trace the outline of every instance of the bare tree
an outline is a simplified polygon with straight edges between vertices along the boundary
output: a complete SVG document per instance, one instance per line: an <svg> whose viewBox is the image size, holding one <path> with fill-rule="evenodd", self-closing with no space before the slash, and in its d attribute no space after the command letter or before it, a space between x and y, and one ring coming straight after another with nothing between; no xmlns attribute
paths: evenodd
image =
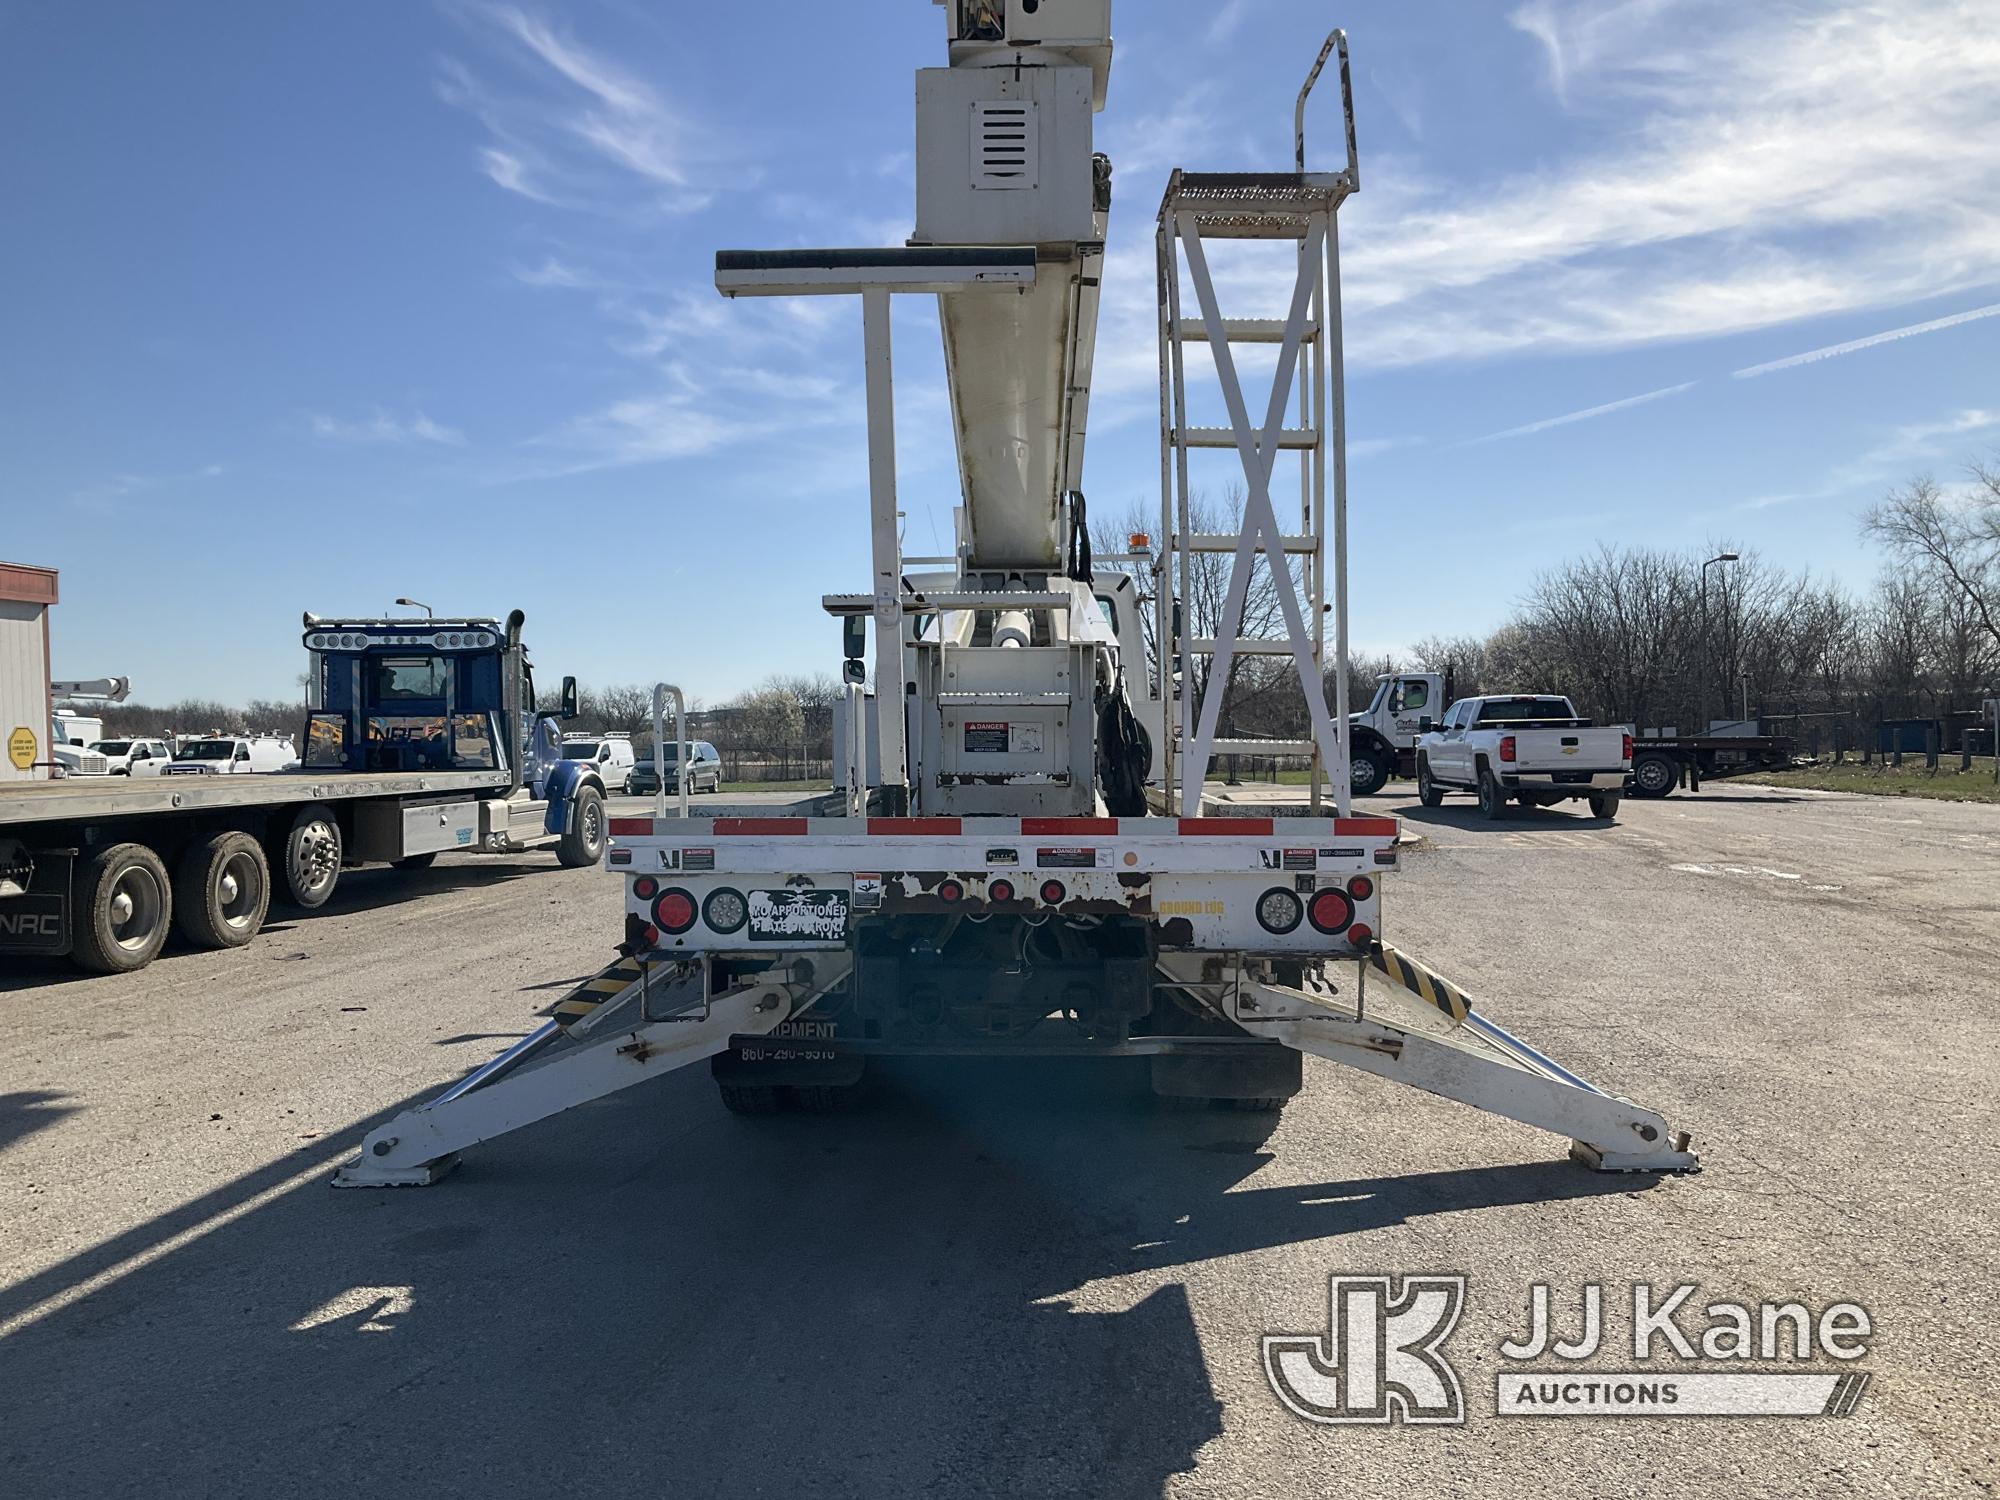
<svg viewBox="0 0 2000 1500"><path fill-rule="evenodd" d="M1892 492L1863 516L1863 533L1881 542L1901 561L1929 573L1962 598L1991 643L2000 648L2000 472L2000 468L1976 463L1969 470L1974 483L1969 495L1951 496L1928 477L1920 477Z"/></svg>

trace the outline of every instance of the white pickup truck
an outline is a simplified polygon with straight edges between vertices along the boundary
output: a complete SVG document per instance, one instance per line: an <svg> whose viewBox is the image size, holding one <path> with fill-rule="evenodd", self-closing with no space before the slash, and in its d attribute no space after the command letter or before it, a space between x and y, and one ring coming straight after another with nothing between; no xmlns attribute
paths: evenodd
<svg viewBox="0 0 2000 1500"><path fill-rule="evenodd" d="M1568 698L1550 695L1510 695L1467 698L1454 704L1439 724L1418 739L1416 769L1420 799L1428 807L1440 806L1448 790L1475 791L1482 814L1491 820L1501 817L1510 798L1524 806L1549 806L1566 799L1587 798L1594 817L1614 819L1631 769L1633 738L1622 726L1596 727L1577 715Z"/></svg>

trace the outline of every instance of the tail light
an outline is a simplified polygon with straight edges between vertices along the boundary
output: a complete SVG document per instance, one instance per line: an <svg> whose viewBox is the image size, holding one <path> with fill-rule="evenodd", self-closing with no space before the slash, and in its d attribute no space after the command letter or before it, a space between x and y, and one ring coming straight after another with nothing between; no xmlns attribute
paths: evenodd
<svg viewBox="0 0 2000 1500"><path fill-rule="evenodd" d="M1365 949L1373 940L1372 928L1364 924L1356 923L1350 927L1347 934L1349 942L1357 949Z"/></svg>
<svg viewBox="0 0 2000 1500"><path fill-rule="evenodd" d="M1363 875L1350 880L1346 888L1349 895L1356 902L1365 901L1374 894L1374 883L1370 877Z"/></svg>
<svg viewBox="0 0 2000 1500"><path fill-rule="evenodd" d="M642 929L643 937L648 944L658 943L660 932L657 926L647 922Z"/></svg>
<svg viewBox="0 0 2000 1500"><path fill-rule="evenodd" d="M1304 915L1302 904L1293 892L1282 887L1273 887L1260 896L1255 908L1256 919L1266 931L1280 935L1289 933L1296 929Z"/></svg>
<svg viewBox="0 0 2000 1500"><path fill-rule="evenodd" d="M641 877L634 882L633 890L635 895L642 901L650 901L657 895L659 888L658 882L651 877Z"/></svg>
<svg viewBox="0 0 2000 1500"><path fill-rule="evenodd" d="M668 888L660 893L653 905L653 915L656 925L664 932L675 935L687 932L695 923L697 912L696 902L689 892L680 888Z"/></svg>
<svg viewBox="0 0 2000 1500"><path fill-rule="evenodd" d="M1336 888L1329 887L1316 892L1309 905L1307 913L1312 926L1319 932L1330 935L1337 934L1346 929L1353 920L1354 908L1352 901L1344 892Z"/></svg>
<svg viewBox="0 0 2000 1500"><path fill-rule="evenodd" d="M1051 879L1044 882L1040 888L1040 895L1043 902L1051 906L1060 905L1066 896L1066 888L1059 880Z"/></svg>
<svg viewBox="0 0 2000 1500"><path fill-rule="evenodd" d="M728 887L719 887L710 893L703 904L702 910L705 923L713 931L720 934L731 934L742 928L747 921L748 908L746 899L739 891Z"/></svg>
<svg viewBox="0 0 2000 1500"><path fill-rule="evenodd" d="M1622 751L1623 759L1628 762L1632 759L1634 742L1631 733L1623 734L1622 742L1623 746Z"/></svg>
<svg viewBox="0 0 2000 1500"><path fill-rule="evenodd" d="M1501 737L1499 744L1499 757L1502 762L1513 763L1516 759L1516 737L1512 735L1506 735Z"/></svg>
<svg viewBox="0 0 2000 1500"><path fill-rule="evenodd" d="M963 884L955 879L946 879L938 886L938 895L945 901L949 903L955 903L963 899L965 892Z"/></svg>
<svg viewBox="0 0 2000 1500"><path fill-rule="evenodd" d="M1015 891L1011 882L1003 878L990 881L987 888L987 895L989 900L996 903L1012 902L1015 898Z"/></svg>

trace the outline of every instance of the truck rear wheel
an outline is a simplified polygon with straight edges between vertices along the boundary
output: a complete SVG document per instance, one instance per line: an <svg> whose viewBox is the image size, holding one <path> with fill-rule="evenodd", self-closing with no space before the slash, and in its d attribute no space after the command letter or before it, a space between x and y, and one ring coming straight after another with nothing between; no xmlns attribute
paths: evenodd
<svg viewBox="0 0 2000 1500"><path fill-rule="evenodd" d="M1651 798L1665 797L1674 790L1678 779L1678 770L1672 759L1664 755L1641 755L1633 765L1632 774L1633 793L1637 796Z"/></svg>
<svg viewBox="0 0 2000 1500"><path fill-rule="evenodd" d="M190 844L179 862L173 907L173 925L187 941L201 948L242 947L260 930L267 914L270 892L270 870L262 847L246 832L223 832Z"/></svg>
<svg viewBox="0 0 2000 1500"><path fill-rule="evenodd" d="M95 973L123 973L145 967L158 953L166 940L172 906L172 889L163 863L153 850L136 842L111 845L85 863L75 877L73 910L77 918L71 956L80 967Z"/></svg>
<svg viewBox="0 0 2000 1500"><path fill-rule="evenodd" d="M1497 821L1503 817L1507 806L1507 796L1496 777L1482 766L1478 774L1478 805L1481 813L1488 821Z"/></svg>
<svg viewBox="0 0 2000 1500"><path fill-rule="evenodd" d="M579 868L598 864L603 858L606 840L606 821L602 794L594 786L584 785L577 789L558 847L558 859L564 867Z"/></svg>
<svg viewBox="0 0 2000 1500"><path fill-rule="evenodd" d="M338 882L343 860L343 840L338 822L330 811L309 807L302 809L272 850L271 866L278 900L305 910L315 910L327 904Z"/></svg>
<svg viewBox="0 0 2000 1500"><path fill-rule="evenodd" d="M1361 796L1372 795L1380 791L1390 778L1391 766L1380 750L1371 746L1357 750L1351 759L1350 772L1351 794Z"/></svg>
<svg viewBox="0 0 2000 1500"><path fill-rule="evenodd" d="M1592 794L1589 799L1590 811L1594 817L1609 821L1615 821L1621 802L1621 794L1615 791Z"/></svg>

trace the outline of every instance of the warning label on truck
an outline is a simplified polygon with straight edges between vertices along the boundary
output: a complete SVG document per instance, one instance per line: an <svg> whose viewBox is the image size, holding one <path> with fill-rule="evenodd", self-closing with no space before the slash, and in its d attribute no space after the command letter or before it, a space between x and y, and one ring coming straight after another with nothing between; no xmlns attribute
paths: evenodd
<svg viewBox="0 0 2000 1500"><path fill-rule="evenodd" d="M968 753L1007 753L1009 749L1009 725L1003 722L968 721L963 726L963 750Z"/></svg>
<svg viewBox="0 0 2000 1500"><path fill-rule="evenodd" d="M1094 868L1098 865L1101 851L1093 848L1065 847L1044 847L1037 850L1037 867L1042 869L1061 868Z"/></svg>

